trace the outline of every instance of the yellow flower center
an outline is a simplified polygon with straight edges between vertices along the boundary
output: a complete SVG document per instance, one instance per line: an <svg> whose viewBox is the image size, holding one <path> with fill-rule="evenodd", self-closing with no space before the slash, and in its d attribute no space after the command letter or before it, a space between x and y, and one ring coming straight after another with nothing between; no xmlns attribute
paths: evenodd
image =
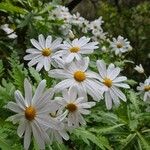
<svg viewBox="0 0 150 150"><path fill-rule="evenodd" d="M42 55L44 56L48 56L51 55L52 51L50 48L44 48L42 51Z"/></svg>
<svg viewBox="0 0 150 150"><path fill-rule="evenodd" d="M122 48L124 46L120 43L118 43L117 46L117 48Z"/></svg>
<svg viewBox="0 0 150 150"><path fill-rule="evenodd" d="M107 87L111 87L112 85L112 80L108 78L105 78L103 82Z"/></svg>
<svg viewBox="0 0 150 150"><path fill-rule="evenodd" d="M85 80L86 78L86 76L84 72L82 71L76 71L74 74L74 79L79 82L81 82Z"/></svg>
<svg viewBox="0 0 150 150"><path fill-rule="evenodd" d="M77 110L77 106L75 104L71 103L70 103L66 106L66 110L67 109L71 112L73 112Z"/></svg>
<svg viewBox="0 0 150 150"><path fill-rule="evenodd" d="M31 121L35 118L36 114L36 109L34 107L30 106L26 108L25 112L25 116L27 120Z"/></svg>
<svg viewBox="0 0 150 150"><path fill-rule="evenodd" d="M78 53L76 52L80 51L80 47L71 47L70 50L71 53Z"/></svg>
<svg viewBox="0 0 150 150"><path fill-rule="evenodd" d="M144 88L145 91L150 91L150 85L146 85Z"/></svg>

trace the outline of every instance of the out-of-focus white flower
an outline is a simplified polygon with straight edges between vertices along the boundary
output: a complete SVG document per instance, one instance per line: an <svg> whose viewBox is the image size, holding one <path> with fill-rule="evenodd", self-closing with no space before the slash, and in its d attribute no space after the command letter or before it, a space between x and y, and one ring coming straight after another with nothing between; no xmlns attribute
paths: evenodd
<svg viewBox="0 0 150 150"><path fill-rule="evenodd" d="M59 126L60 127L56 126L51 128L50 127L48 131L50 136L50 140L51 142L56 141L60 143L64 142L63 141L62 139L67 140L69 140L69 135L67 133L67 128L64 123L64 119L65 119L67 115L66 111L65 113L62 113L62 111L58 111L59 107L60 109L60 104L59 106L56 111L55 111L51 113L50 114L52 118L56 121ZM56 101L57 100L53 101L56 102Z"/></svg>
<svg viewBox="0 0 150 150"><path fill-rule="evenodd" d="M9 38L13 39L17 38L17 36L13 29L9 28L9 25L7 24L3 24L5 25L1 25L1 29L5 31L8 35Z"/></svg>
<svg viewBox="0 0 150 150"><path fill-rule="evenodd" d="M146 79L144 83L140 83L139 85L141 85L137 87L137 90L140 91L141 94L144 94L144 99L143 97L144 101L149 100L150 100L150 77L147 79Z"/></svg>
<svg viewBox="0 0 150 150"><path fill-rule="evenodd" d="M108 33L104 32L102 31L104 30L99 30L96 29L92 30L93 37L91 38L95 41L99 41L107 39L106 38L106 34Z"/></svg>
<svg viewBox="0 0 150 150"><path fill-rule="evenodd" d="M52 38L53 37L49 36L45 39L43 35L42 34L38 36L39 43L37 40L33 39L31 39L31 42L35 48L30 48L25 51L30 54L27 54L24 58L24 60L31 60L28 64L29 68L30 67L34 65L37 64L36 69L37 70L39 71L44 67L45 70L48 71L49 71L53 60L55 60L55 57L57 57L55 52L59 49L61 41L63 40L60 38L57 39L52 42Z"/></svg>
<svg viewBox="0 0 150 150"><path fill-rule="evenodd" d="M101 26L104 21L103 22L102 17L99 17L99 18L91 22L90 23L89 28L92 30L102 30Z"/></svg>
<svg viewBox="0 0 150 150"><path fill-rule="evenodd" d="M64 41L62 45L61 46L62 51L61 49L58 53L58 54L62 56L66 63L70 63L71 62L75 59L77 60L81 60L82 59L82 55L85 54L89 54L93 53L94 49L97 49L98 48L97 44L98 46L98 42L89 42L90 40L90 38L82 37L79 39L77 39L77 38L72 41L73 42Z"/></svg>
<svg viewBox="0 0 150 150"><path fill-rule="evenodd" d="M79 13L77 11L77 13L72 15L72 17L71 24L76 25L81 27L83 22L85 21L85 18L81 17Z"/></svg>
<svg viewBox="0 0 150 150"><path fill-rule="evenodd" d="M124 83L121 83L128 79L124 76L119 76L120 72L120 68L119 67L115 67L114 64L110 64L106 70L106 63L102 60L97 60L97 66L100 76L99 78L98 78L104 87L105 91L104 96L105 94L105 101L107 109L111 109L112 107L112 100L116 105L120 104L120 100L118 99L124 100L122 101L126 101L126 97L123 93L119 88L121 87L122 88L130 88L129 85L128 85Z"/></svg>
<svg viewBox="0 0 150 150"><path fill-rule="evenodd" d="M108 51L107 50L106 46L102 46L101 50L104 52Z"/></svg>
<svg viewBox="0 0 150 150"><path fill-rule="evenodd" d="M134 69L138 72L140 73L144 73L144 70L142 65L140 63L139 67L137 64L136 67Z"/></svg>
<svg viewBox="0 0 150 150"><path fill-rule="evenodd" d="M64 69L54 69L50 71L49 72L49 76L55 78L62 79L64 80L60 82L53 88L57 91L56 92L62 91L67 88L74 86L77 88L78 92L78 93L81 97L85 97L87 100L87 94L89 94L94 100L99 101L101 98L102 100L103 89L100 82L99 82L95 79L98 75L98 74L89 70L88 71L89 58L87 57L85 58L81 59L83 60L73 62L68 65L64 65L63 68Z"/></svg>
<svg viewBox="0 0 150 150"><path fill-rule="evenodd" d="M16 103L12 102L9 102L5 107L11 110L17 114L10 117L6 120L13 121L11 122L15 123L19 122L19 126L17 130L17 133L19 137L25 136L24 137L24 148L25 150L29 149L30 144L31 140L31 135L33 132L33 135L38 145L39 145L40 149L45 149L45 143L46 143L50 141L48 134L46 133L46 129L50 127L56 127L57 125L54 120L50 118L49 114L53 108L53 105L51 105L51 99L53 95L53 93L51 89L44 92L44 90L46 86L46 81L44 80L41 81L38 86L33 97L32 96L32 87L28 80L26 78L24 81L25 99L22 95L20 91L15 91L15 97Z"/></svg>
<svg viewBox="0 0 150 150"><path fill-rule="evenodd" d="M68 35L70 39L74 39L75 37L74 33L71 31L73 30L69 30L69 34Z"/></svg>
<svg viewBox="0 0 150 150"><path fill-rule="evenodd" d="M115 38L113 38L113 42L110 42L110 46L112 49L112 51L114 51L116 55L122 55L120 54L124 53L128 51L131 51L132 49L132 48L129 41L126 41L128 40L123 38L125 37L120 36L119 35L117 39Z"/></svg>
<svg viewBox="0 0 150 150"><path fill-rule="evenodd" d="M55 18L53 19L57 18L61 20L64 20L64 22L69 23L72 17L72 16L69 11L67 7L61 6L59 4L56 8L56 9L53 10L51 15Z"/></svg>
<svg viewBox="0 0 150 150"><path fill-rule="evenodd" d="M68 114L67 118L68 126L80 127L79 126L79 124L83 125L87 124L86 123L82 115L86 115L90 114L90 110L87 110L90 108L94 106L95 106L96 103L94 102L88 102L83 98L85 97L77 97L77 91L75 87L71 87L71 88L68 89L70 90L64 90L63 93L63 97L61 100L60 98L58 102L61 106L60 105L60 110L63 110L67 112Z"/></svg>

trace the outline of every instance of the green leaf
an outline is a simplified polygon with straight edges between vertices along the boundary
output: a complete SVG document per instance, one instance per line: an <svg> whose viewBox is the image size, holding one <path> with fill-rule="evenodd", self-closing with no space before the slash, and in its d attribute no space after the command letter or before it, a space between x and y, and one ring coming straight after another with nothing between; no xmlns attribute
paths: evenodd
<svg viewBox="0 0 150 150"><path fill-rule="evenodd" d="M136 133L132 134L130 134L125 138L127 139L122 140L123 147L122 145L121 150L125 149L128 144L130 144L131 141L136 137Z"/></svg>
<svg viewBox="0 0 150 150"><path fill-rule="evenodd" d="M10 150L10 146L4 138L0 136L0 148L3 150Z"/></svg>
<svg viewBox="0 0 150 150"><path fill-rule="evenodd" d="M150 150L150 143L148 143L144 137L138 132L137 133L137 134L141 142L141 143L143 146L145 150Z"/></svg>
<svg viewBox="0 0 150 150"><path fill-rule="evenodd" d="M26 10L17 6L12 5L12 4L7 2L6 4L6 2L2 2L1 4L0 2L0 10L8 12L15 13L25 14L28 12Z"/></svg>
<svg viewBox="0 0 150 150"><path fill-rule="evenodd" d="M30 13L26 15L24 19L17 27L18 28L22 28L28 25L31 21L33 17L33 15L34 14Z"/></svg>
<svg viewBox="0 0 150 150"><path fill-rule="evenodd" d="M103 150L106 150L104 149L108 148L108 142L107 145L104 139L104 137L102 141L102 137L100 137L99 138L94 135L94 134L89 131L82 128L77 128L79 129L75 129L73 133L79 138L81 138L86 144L87 142L85 141L90 141L96 145Z"/></svg>
<svg viewBox="0 0 150 150"><path fill-rule="evenodd" d="M42 79L41 74L36 71L33 67L30 67L29 70L31 75L35 80L38 84Z"/></svg>
<svg viewBox="0 0 150 150"><path fill-rule="evenodd" d="M90 130L91 132L95 132L99 134L105 134L112 131L113 130L122 126L124 126L124 124L117 124L119 125L115 125L110 127L99 128L101 129L91 128Z"/></svg>
<svg viewBox="0 0 150 150"><path fill-rule="evenodd" d="M4 72L4 69L2 60L0 60L0 78L1 78Z"/></svg>

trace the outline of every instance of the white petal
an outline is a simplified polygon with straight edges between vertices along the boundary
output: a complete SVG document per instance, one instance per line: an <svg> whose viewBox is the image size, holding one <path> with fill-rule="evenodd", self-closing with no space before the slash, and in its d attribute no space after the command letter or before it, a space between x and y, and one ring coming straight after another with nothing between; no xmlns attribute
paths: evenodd
<svg viewBox="0 0 150 150"><path fill-rule="evenodd" d="M46 48L51 48L52 37L50 36L49 35L46 39Z"/></svg>
<svg viewBox="0 0 150 150"><path fill-rule="evenodd" d="M39 57L33 58L28 64L29 68L30 67L36 64L41 61L43 57L39 55Z"/></svg>
<svg viewBox="0 0 150 150"><path fill-rule="evenodd" d="M112 107L112 100L110 95L109 92L105 92L105 101L107 109L110 110Z"/></svg>
<svg viewBox="0 0 150 150"><path fill-rule="evenodd" d="M127 100L125 95L117 88L113 86L112 88L111 88L116 95L121 99L126 102Z"/></svg>
<svg viewBox="0 0 150 150"><path fill-rule="evenodd" d="M110 89L110 94L112 98L113 102L116 106L119 106L120 104L120 100L119 99L114 92Z"/></svg>
<svg viewBox="0 0 150 150"><path fill-rule="evenodd" d="M22 137L22 136L24 133L26 129L26 122L24 118L22 121L20 121L17 131L18 136L21 137Z"/></svg>
<svg viewBox="0 0 150 150"><path fill-rule="evenodd" d="M46 71L49 71L50 69L50 62L48 58L44 58L44 67Z"/></svg>
<svg viewBox="0 0 150 150"><path fill-rule="evenodd" d="M112 81L113 80L118 76L120 72L120 68L116 67L118 68L113 69L112 74L108 74L108 79L109 77Z"/></svg>
<svg viewBox="0 0 150 150"><path fill-rule="evenodd" d="M26 105L26 106L30 106L31 105L32 95L32 87L30 83L26 78L24 81L25 98L25 102L27 102Z"/></svg>
<svg viewBox="0 0 150 150"><path fill-rule="evenodd" d="M29 40L31 41L32 45L36 48L40 50L42 50L42 48L39 44L37 40L33 39Z"/></svg>
<svg viewBox="0 0 150 150"><path fill-rule="evenodd" d="M26 128L24 138L24 149L27 150L28 150L31 142L31 127L27 124L26 123Z"/></svg>
<svg viewBox="0 0 150 150"><path fill-rule="evenodd" d="M54 50L60 47L61 45L59 44L63 41L61 40L63 39L59 38L55 40L54 40L51 45L51 49Z"/></svg>
<svg viewBox="0 0 150 150"><path fill-rule="evenodd" d="M42 80L39 84L36 90L32 100L32 105L36 104L36 103L42 95L43 92L46 86L46 80Z"/></svg>
<svg viewBox="0 0 150 150"><path fill-rule="evenodd" d="M90 110L84 109L79 109L79 112L82 114L86 115L90 114Z"/></svg>
<svg viewBox="0 0 150 150"><path fill-rule="evenodd" d="M75 56L74 53L71 53L66 57L65 62L67 63L71 63L73 60Z"/></svg>
<svg viewBox="0 0 150 150"><path fill-rule="evenodd" d="M80 113L79 112L78 119L81 125L86 125L86 122Z"/></svg>
<svg viewBox="0 0 150 150"><path fill-rule="evenodd" d="M127 77L124 76L118 77L112 81L115 83L115 82L118 83L116 82L121 82L127 80Z"/></svg>
<svg viewBox="0 0 150 150"><path fill-rule="evenodd" d="M130 87L130 86L124 83L115 83L112 85L119 87L125 88L129 89Z"/></svg>
<svg viewBox="0 0 150 150"><path fill-rule="evenodd" d="M45 39L43 35L41 33L38 37L39 43L43 50L46 46L45 43Z"/></svg>
<svg viewBox="0 0 150 150"><path fill-rule="evenodd" d="M62 79L66 78L70 78L73 76L64 70L62 69L54 69L49 71L49 76L55 78Z"/></svg>
<svg viewBox="0 0 150 150"><path fill-rule="evenodd" d="M66 79L60 82L54 87L55 91L56 92L64 90L66 88L70 87L74 85L74 80L70 79Z"/></svg>
<svg viewBox="0 0 150 150"><path fill-rule="evenodd" d="M14 112L19 113L23 112L23 108L22 110L17 104L13 102L9 102L6 106L7 108Z"/></svg>
<svg viewBox="0 0 150 150"><path fill-rule="evenodd" d="M68 94L69 92L69 97L71 100L75 100L77 97L77 90L75 86L70 87L72 88L69 88Z"/></svg>
<svg viewBox="0 0 150 150"><path fill-rule="evenodd" d="M32 124L32 128L34 139L35 137L36 142L39 146L40 149L44 150L45 148L45 144L43 139L42 138L40 134L42 134L38 131L40 130L39 127L38 127L34 124ZM43 132L43 134L44 134L44 133Z"/></svg>
<svg viewBox="0 0 150 150"><path fill-rule="evenodd" d="M97 67L100 74L102 78L105 78L107 75L106 65L104 61L102 60L97 60Z"/></svg>
<svg viewBox="0 0 150 150"><path fill-rule="evenodd" d="M40 60L42 61L39 61L36 67L36 70L39 71L41 70L44 65L44 60Z"/></svg>
<svg viewBox="0 0 150 150"><path fill-rule="evenodd" d="M26 50L26 53L34 53L41 54L41 51L38 49L32 48L30 48Z"/></svg>
<svg viewBox="0 0 150 150"><path fill-rule="evenodd" d="M15 99L18 105L23 109L26 107L24 98L23 97L20 91L18 90L16 90L15 93Z"/></svg>
<svg viewBox="0 0 150 150"><path fill-rule="evenodd" d="M64 138L62 139L69 140L69 136L64 130L61 130L59 131L60 135Z"/></svg>
<svg viewBox="0 0 150 150"><path fill-rule="evenodd" d="M34 59L38 58L41 54L42 53L30 53L32 54L27 54L29 55L24 56L24 60L30 60L34 58Z"/></svg>
<svg viewBox="0 0 150 150"><path fill-rule="evenodd" d="M85 82L85 84L88 94L92 96L92 98L96 101L100 101L101 98L102 100L102 93L100 85L99 85L95 82L89 79L88 78Z"/></svg>

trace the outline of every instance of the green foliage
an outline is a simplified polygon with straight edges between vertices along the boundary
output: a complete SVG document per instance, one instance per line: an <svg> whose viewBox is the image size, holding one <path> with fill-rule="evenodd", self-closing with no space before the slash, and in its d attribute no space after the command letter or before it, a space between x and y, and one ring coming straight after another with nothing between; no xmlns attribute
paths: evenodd
<svg viewBox="0 0 150 150"><path fill-rule="evenodd" d="M1 4L0 2L0 10L7 12L13 13L17 13L24 14L27 12L25 9L15 6L9 2L10 3L6 2L2 2Z"/></svg>

